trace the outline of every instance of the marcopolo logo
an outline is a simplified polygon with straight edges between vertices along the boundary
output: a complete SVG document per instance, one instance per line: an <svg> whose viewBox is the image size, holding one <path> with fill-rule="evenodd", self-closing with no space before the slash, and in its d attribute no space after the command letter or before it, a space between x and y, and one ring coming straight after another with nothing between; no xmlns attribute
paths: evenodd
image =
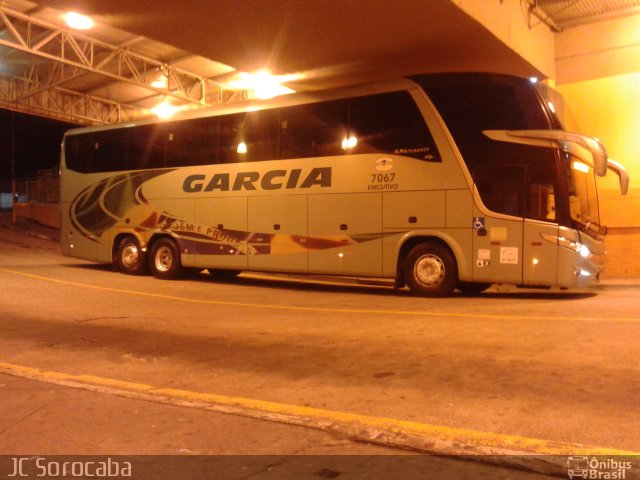
<svg viewBox="0 0 640 480"><path fill-rule="evenodd" d="M304 175L302 169L280 170L270 170L263 173L257 171L239 172L233 177L228 173L219 173L208 176L204 174L196 174L187 176L183 183L183 191L188 193L209 192L217 190L224 191L256 190L259 188L263 190L294 189L298 188L303 189L318 186L322 188L331 186L332 167L323 167L312 169Z"/></svg>
<svg viewBox="0 0 640 480"><path fill-rule="evenodd" d="M379 171L384 172L389 171L393 169L393 160L390 158L381 158L376 160L376 170Z"/></svg>
<svg viewBox="0 0 640 480"><path fill-rule="evenodd" d="M627 478L627 473L632 467L632 462L630 461L612 458L608 458L604 459L593 456L569 456L567 462L568 472L568 476L571 480L575 478L588 479L618 480Z"/></svg>

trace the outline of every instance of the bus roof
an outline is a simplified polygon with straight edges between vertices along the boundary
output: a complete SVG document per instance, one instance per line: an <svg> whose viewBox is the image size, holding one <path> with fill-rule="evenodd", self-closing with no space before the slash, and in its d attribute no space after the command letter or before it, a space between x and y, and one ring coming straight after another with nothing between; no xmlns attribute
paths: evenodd
<svg viewBox="0 0 640 480"><path fill-rule="evenodd" d="M183 120L277 108L374 94L421 87L412 80L419 78L422 83L426 82L433 85L453 84L488 83L520 83L528 79L504 74L459 72L461 73L438 73L418 75L397 79L322 90L307 91L279 96L268 100L254 99L180 112L170 118L162 119L152 117L130 122L117 123L105 125L73 128L67 131L64 136L114 129L125 128L140 125L168 123Z"/></svg>

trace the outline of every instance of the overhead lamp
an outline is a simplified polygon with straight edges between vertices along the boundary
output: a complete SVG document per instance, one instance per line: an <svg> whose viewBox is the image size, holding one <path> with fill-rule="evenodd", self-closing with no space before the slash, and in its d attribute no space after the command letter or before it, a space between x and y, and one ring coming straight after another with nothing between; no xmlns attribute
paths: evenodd
<svg viewBox="0 0 640 480"><path fill-rule="evenodd" d="M65 21L67 25L71 28L79 30L86 30L91 29L94 25L93 20L89 17L85 15L75 12L68 12L65 16Z"/></svg>
<svg viewBox="0 0 640 480"><path fill-rule="evenodd" d="M151 110L156 116L162 119L171 117L177 113L180 109L180 107L171 104L165 101L152 108Z"/></svg>
<svg viewBox="0 0 640 480"><path fill-rule="evenodd" d="M168 89L168 78L164 74L160 74L157 78L150 83L150 86L160 89Z"/></svg>
<svg viewBox="0 0 640 480"><path fill-rule="evenodd" d="M358 142L357 138L355 136L351 136L351 137L343 139L341 145L342 149L345 150L352 149L356 147Z"/></svg>
<svg viewBox="0 0 640 480"><path fill-rule="evenodd" d="M227 87L231 89L246 90L252 91L255 98L266 99L285 94L294 93L294 90L282 84L288 82L302 78L302 75L273 75L267 70L261 70L254 73L240 72L236 78L227 83Z"/></svg>
<svg viewBox="0 0 640 480"><path fill-rule="evenodd" d="M169 78L171 74L171 67L168 65L163 65L158 68L156 77L151 81L150 86L160 89L165 89L165 90L169 88Z"/></svg>

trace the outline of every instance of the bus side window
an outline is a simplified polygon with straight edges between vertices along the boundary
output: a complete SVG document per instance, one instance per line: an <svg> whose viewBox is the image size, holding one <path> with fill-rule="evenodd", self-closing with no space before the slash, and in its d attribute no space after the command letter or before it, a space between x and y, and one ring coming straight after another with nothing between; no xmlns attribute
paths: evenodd
<svg viewBox="0 0 640 480"><path fill-rule="evenodd" d="M209 117L180 121L176 121L168 124L166 139L167 150L165 166L169 167L180 166L187 166L213 164L217 162L217 129L218 117Z"/></svg>
<svg viewBox="0 0 640 480"><path fill-rule="evenodd" d="M116 129L114 130L107 130L94 133L93 137L94 143L93 162L93 166L92 170L98 172L106 172L126 170L128 157L128 135L129 133L127 129Z"/></svg>
<svg viewBox="0 0 640 480"><path fill-rule="evenodd" d="M525 167L495 166L483 166L475 169L474 176L474 181L480 196L483 202L488 209L495 212L520 217L524 217L524 201L523 194L524 190L525 171Z"/></svg>
<svg viewBox="0 0 640 480"><path fill-rule="evenodd" d="M90 173L94 171L93 166L93 157L95 149L95 145L93 133L88 133L77 135L69 135L65 141L65 160L67 168L74 171L84 173Z"/></svg>
<svg viewBox="0 0 640 480"><path fill-rule="evenodd" d="M242 161L247 161L251 162L273 160L277 158L278 122L278 115L276 110L267 109L261 111L249 112L245 117L241 129L241 141L245 144L246 148Z"/></svg>
<svg viewBox="0 0 640 480"><path fill-rule="evenodd" d="M130 129L129 140L129 161L128 168L135 170L140 169L161 168L165 166L165 151L166 125L162 124L151 124L133 127Z"/></svg>
<svg viewBox="0 0 640 480"><path fill-rule="evenodd" d="M235 163L245 161L247 149L246 141L242 129L246 113L225 115L220 117L219 132L218 155L218 163Z"/></svg>
<svg viewBox="0 0 640 480"><path fill-rule="evenodd" d="M409 93L403 91L355 98L351 99L349 114L349 137L355 145L349 149L349 153L387 153L403 155L427 161L437 162L441 161L437 148L420 111Z"/></svg>
<svg viewBox="0 0 640 480"><path fill-rule="evenodd" d="M347 114L348 100L343 100L316 103L284 108L280 110L278 143L279 153L279 158L283 159L343 155L342 142L346 137L347 131Z"/></svg>

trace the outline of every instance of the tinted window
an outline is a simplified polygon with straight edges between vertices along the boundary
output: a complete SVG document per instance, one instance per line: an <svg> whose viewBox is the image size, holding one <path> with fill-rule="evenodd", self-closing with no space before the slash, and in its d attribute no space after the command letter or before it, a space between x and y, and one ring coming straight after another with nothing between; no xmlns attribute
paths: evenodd
<svg viewBox="0 0 640 480"><path fill-rule="evenodd" d="M76 171L84 173L88 173L95 170L95 166L93 164L93 154L95 149L94 145L93 134L86 134L82 135L76 135L67 137L65 141L65 158L67 168Z"/></svg>
<svg viewBox="0 0 640 480"><path fill-rule="evenodd" d="M93 162L97 169L104 171L118 171L127 169L128 147L128 131L119 129L117 130L110 130L94 133L94 155Z"/></svg>
<svg viewBox="0 0 640 480"><path fill-rule="evenodd" d="M235 163L243 160L242 147L244 141L243 136L243 125L246 113L238 113L240 114L227 115L220 117L219 136L219 142L218 163Z"/></svg>
<svg viewBox="0 0 640 480"><path fill-rule="evenodd" d="M124 128L67 137L67 168L83 172L154 168L315 157L365 153L382 153L404 155L431 161L439 161L437 149L419 110L407 91L384 94L227 115Z"/></svg>
<svg viewBox="0 0 640 480"><path fill-rule="evenodd" d="M356 144L349 153L393 153L412 157L428 161L440 161L439 155L433 139L417 106L408 92L397 92L393 93L355 98L351 100L349 115L349 137L355 139L352 143Z"/></svg>
<svg viewBox="0 0 640 480"><path fill-rule="evenodd" d="M492 211L520 217L524 216L524 186L525 170L521 167L500 167L486 166L477 169L474 176L474 180L479 193L485 206Z"/></svg>
<svg viewBox="0 0 640 480"><path fill-rule="evenodd" d="M284 108L279 111L279 158L283 159L341 155L346 152L341 148L342 141L347 135L348 100L339 100Z"/></svg>
<svg viewBox="0 0 640 480"><path fill-rule="evenodd" d="M502 213L546 221L557 221L562 214L562 204L558 203L558 158L553 149L493 141L483 134L483 130L519 130L561 128L556 118L548 111L542 98L528 80L505 76L464 74L460 75L429 75L412 78L421 84L443 118L475 180L476 186L485 205L491 210Z"/></svg>
<svg viewBox="0 0 640 480"><path fill-rule="evenodd" d="M157 124L155 125L145 125L134 127L129 129L129 169L145 169L161 167L165 165L166 131L166 124Z"/></svg>
<svg viewBox="0 0 640 480"><path fill-rule="evenodd" d="M127 169L128 147L127 143L128 131L119 129L91 133L77 136L72 136L67 139L65 150L67 165L70 169L85 173L97 171L115 171Z"/></svg>
<svg viewBox="0 0 640 480"><path fill-rule="evenodd" d="M540 98L532 87L519 84L464 84L460 85L448 85L428 86L426 90L458 144L466 144L489 143L490 141L481 131L494 129L503 130L549 129L549 122Z"/></svg>
<svg viewBox="0 0 640 480"><path fill-rule="evenodd" d="M258 161L273 160L278 158L277 150L278 144L278 112L275 110L266 110L247 113L240 128L240 138L245 147L239 150L246 153L240 153L241 161L253 162Z"/></svg>
<svg viewBox="0 0 640 480"><path fill-rule="evenodd" d="M504 161L496 161L496 152L489 149L481 149L485 153L484 164L476 167L473 173L474 181L484 204L492 211L520 217L525 217L543 221L556 221L558 216L556 209L557 205L558 184L554 156L544 149L514 145L511 151L501 148L497 152L508 153L511 160L510 166Z"/></svg>
<svg viewBox="0 0 640 480"><path fill-rule="evenodd" d="M167 144L165 167L200 165L217 163L218 145L218 117L210 117L167 123L166 143Z"/></svg>

